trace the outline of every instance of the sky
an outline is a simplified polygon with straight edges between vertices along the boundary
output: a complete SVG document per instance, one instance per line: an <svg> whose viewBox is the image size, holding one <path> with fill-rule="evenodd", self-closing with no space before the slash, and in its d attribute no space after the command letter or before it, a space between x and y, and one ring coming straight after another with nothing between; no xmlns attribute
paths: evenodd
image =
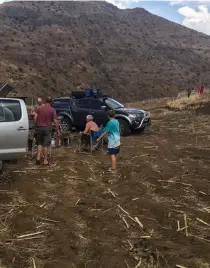
<svg viewBox="0 0 210 268"><path fill-rule="evenodd" d="M141 7L154 14L185 26L203 33L210 35L210 0L205 0L201 1L197 0L191 1L176 0L172 1L150 1L146 0L142 1L136 0L105 0L111 3L122 9L129 8ZM0 4L3 2L9 0L0 0Z"/></svg>
<svg viewBox="0 0 210 268"><path fill-rule="evenodd" d="M129 8L141 7L154 14L185 26L192 29L202 32L210 36L210 0L206 1L184 1L180 0L168 1L150 1L146 0L142 1L136 0L106 0L109 2L117 6L122 9Z"/></svg>

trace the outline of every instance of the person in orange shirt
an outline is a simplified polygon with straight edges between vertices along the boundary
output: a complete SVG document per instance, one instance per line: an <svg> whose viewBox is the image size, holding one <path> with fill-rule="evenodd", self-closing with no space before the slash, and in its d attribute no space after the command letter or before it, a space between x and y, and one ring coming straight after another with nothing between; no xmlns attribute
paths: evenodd
<svg viewBox="0 0 210 268"><path fill-rule="evenodd" d="M86 120L87 124L86 122L85 130L79 133L85 135L89 135L90 133L90 131L98 131L99 129L98 125L93 121L93 116L91 115L87 115Z"/></svg>
<svg viewBox="0 0 210 268"><path fill-rule="evenodd" d="M86 122L85 130L81 132L80 131L81 139L82 141L87 142L88 142L90 138L89 138L91 131L98 131L99 129L98 125L93 121L93 116L91 115L87 115L86 120L87 124Z"/></svg>

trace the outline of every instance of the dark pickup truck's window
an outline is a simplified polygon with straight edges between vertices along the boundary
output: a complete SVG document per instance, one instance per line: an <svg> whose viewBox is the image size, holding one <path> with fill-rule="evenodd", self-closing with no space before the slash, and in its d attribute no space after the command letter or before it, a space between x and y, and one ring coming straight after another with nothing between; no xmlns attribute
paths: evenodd
<svg viewBox="0 0 210 268"><path fill-rule="evenodd" d="M103 105L101 101L96 99L79 99L75 100L75 103L78 108L89 109L101 109L102 104Z"/></svg>
<svg viewBox="0 0 210 268"><path fill-rule="evenodd" d="M52 105L54 108L68 108L69 106L69 100L55 100Z"/></svg>
<svg viewBox="0 0 210 268"><path fill-rule="evenodd" d="M0 100L0 123L3 122L7 122L18 121L20 120L22 115L21 110L21 106L19 101L15 100Z"/></svg>
<svg viewBox="0 0 210 268"><path fill-rule="evenodd" d="M106 104L109 108L113 109L124 108L124 106L120 103L113 99L109 98L108 97L105 101Z"/></svg>
<svg viewBox="0 0 210 268"><path fill-rule="evenodd" d="M90 105L91 109L96 109L97 110L101 109L102 104L103 105L101 101L96 99L91 99L90 101Z"/></svg>
<svg viewBox="0 0 210 268"><path fill-rule="evenodd" d="M79 99L75 100L75 103L78 108L89 109L91 109L91 104L89 99Z"/></svg>

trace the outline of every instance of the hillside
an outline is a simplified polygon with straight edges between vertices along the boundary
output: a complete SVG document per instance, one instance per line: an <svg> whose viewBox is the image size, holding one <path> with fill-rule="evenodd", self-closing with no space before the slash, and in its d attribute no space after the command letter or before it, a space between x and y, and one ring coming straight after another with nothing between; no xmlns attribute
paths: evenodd
<svg viewBox="0 0 210 268"><path fill-rule="evenodd" d="M112 94L124 101L173 95L188 85L195 86L201 81L210 85L210 37L186 28L149 13L143 9L139 8L128 10L121 10L114 6L105 2L47 2L11 2L0 5L0 33L1 37L0 48L1 57L0 62L0 81L7 81L17 86L17 90L22 94L35 95L43 92L55 95L65 94L76 89L81 89L87 86L97 86L107 93Z"/></svg>

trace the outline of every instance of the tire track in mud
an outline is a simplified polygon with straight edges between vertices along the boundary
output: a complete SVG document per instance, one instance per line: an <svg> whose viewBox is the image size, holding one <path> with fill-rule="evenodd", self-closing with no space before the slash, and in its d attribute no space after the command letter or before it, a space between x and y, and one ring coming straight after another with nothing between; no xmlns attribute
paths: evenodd
<svg viewBox="0 0 210 268"><path fill-rule="evenodd" d="M56 165L46 170L29 170L24 174L11 173L1 186L0 201L4 206L0 206L1 216L1 228L0 237L2 241L27 233L38 231L45 231L41 239L24 241L16 241L0 244L0 257L5 267L19 268L32 267L31 258L34 258L38 268L64 268L75 267L100 268L135 267L141 258L141 267L174 267L178 264L186 267L209 268L209 243L194 237L185 237L184 232L177 232L177 219L183 227L183 213L188 215L189 233L208 239L208 227L195 219L199 218L210 224L208 209L210 189L208 177L210 170L207 150L200 149L209 146L209 141L205 138L199 139L200 135L208 134L208 129L203 125L203 133L191 131L191 122L200 129L201 121L188 114L168 112L162 104L153 107L154 120L151 129L140 135L136 134L122 139L122 152L119 158L119 170L116 175L106 173L105 169L108 165L105 155L98 153L91 155L73 153L73 149L59 149L54 153ZM118 207L119 204L132 218L137 217L143 225L143 229ZM25 163L21 163L18 168L25 169ZM48 223L42 218L57 221ZM29 160L26 167L33 167ZM177 122L181 122L181 128L177 127ZM152 238L142 238L144 235Z"/></svg>

